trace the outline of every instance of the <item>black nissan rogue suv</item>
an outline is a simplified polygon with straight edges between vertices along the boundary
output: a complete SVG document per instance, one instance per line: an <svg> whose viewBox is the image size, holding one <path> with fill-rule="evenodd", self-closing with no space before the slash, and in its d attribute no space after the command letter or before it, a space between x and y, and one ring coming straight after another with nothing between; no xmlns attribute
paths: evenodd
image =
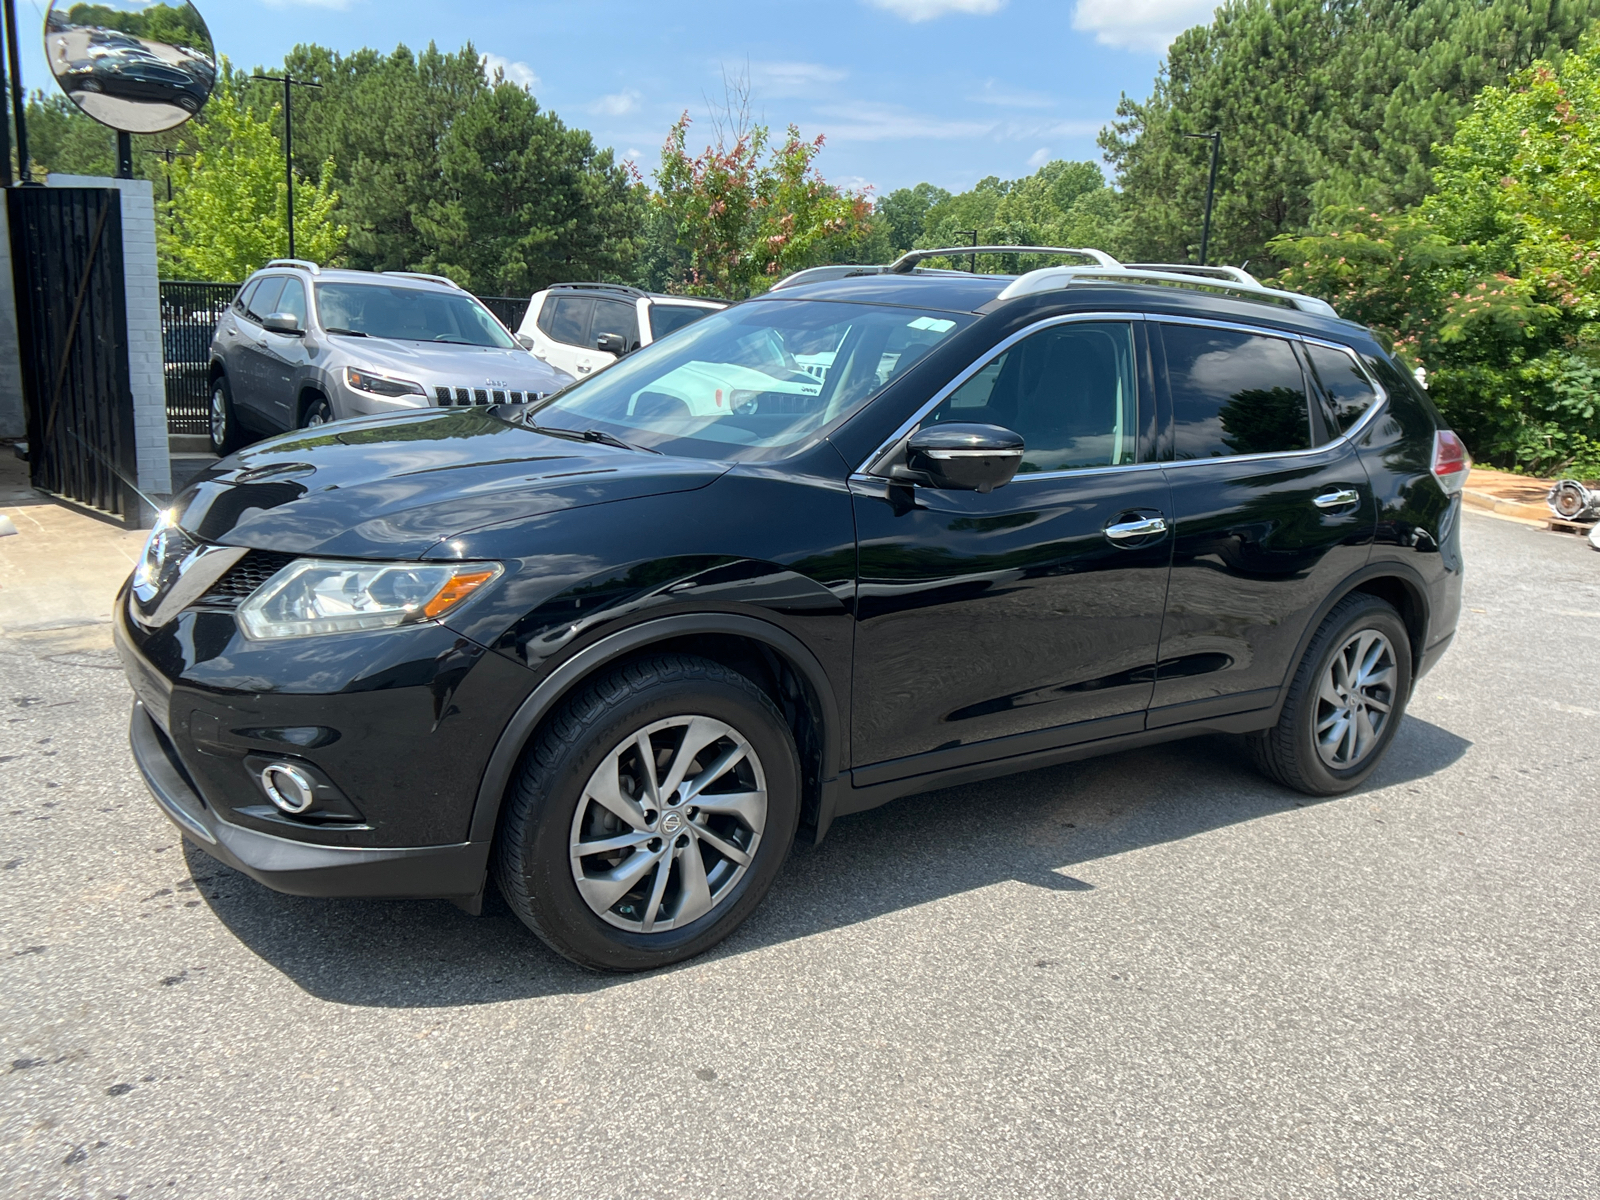
<svg viewBox="0 0 1600 1200"><path fill-rule="evenodd" d="M684 329L542 403L352 419L263 442L218 464L174 500L117 605L117 643L135 691L132 748L157 802L195 846L274 889L307 896L446 897L475 913L491 880L534 933L575 962L619 971L659 966L715 945L760 903L795 837L821 838L835 819L910 793L1206 732L1242 733L1267 775L1306 794L1337 794L1366 780L1394 738L1413 687L1450 644L1460 607L1459 491L1469 465L1461 443L1372 335L1319 301L1266 288L1238 269L1125 266L1093 251L1055 251L1084 261L1008 278L920 268L915 254L886 267L820 268Z"/></svg>

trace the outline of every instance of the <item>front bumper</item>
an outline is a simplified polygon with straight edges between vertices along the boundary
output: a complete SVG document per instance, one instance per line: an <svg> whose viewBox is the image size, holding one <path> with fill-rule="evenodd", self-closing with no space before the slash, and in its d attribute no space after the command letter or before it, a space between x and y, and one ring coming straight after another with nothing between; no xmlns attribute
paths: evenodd
<svg viewBox="0 0 1600 1200"><path fill-rule="evenodd" d="M226 822L207 806L190 781L172 745L140 701L134 701L129 736L135 760L158 806L192 843L212 857L275 890L293 895L327 897L444 898L466 902L483 891L489 845L471 842L443 846L367 848L319 845L274 836Z"/></svg>

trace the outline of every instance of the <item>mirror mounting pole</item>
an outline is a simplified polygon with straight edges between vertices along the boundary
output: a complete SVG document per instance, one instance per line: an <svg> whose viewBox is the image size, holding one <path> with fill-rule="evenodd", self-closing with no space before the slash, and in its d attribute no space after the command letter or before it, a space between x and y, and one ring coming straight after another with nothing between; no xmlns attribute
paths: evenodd
<svg viewBox="0 0 1600 1200"><path fill-rule="evenodd" d="M25 100L19 62L16 16L14 0L4 0L4 19L6 48L10 77L11 104L16 136L15 143L19 176L22 183L31 182L31 164L25 114Z"/></svg>

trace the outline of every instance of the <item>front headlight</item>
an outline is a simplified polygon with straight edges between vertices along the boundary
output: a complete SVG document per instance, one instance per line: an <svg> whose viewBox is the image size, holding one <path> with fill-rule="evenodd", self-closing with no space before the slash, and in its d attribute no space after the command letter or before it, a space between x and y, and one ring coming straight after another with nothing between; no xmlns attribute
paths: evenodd
<svg viewBox="0 0 1600 1200"><path fill-rule="evenodd" d="M147 539L131 581L132 590L141 603L148 603L162 588L173 570L192 546L189 540L177 526L171 508L160 512Z"/></svg>
<svg viewBox="0 0 1600 1200"><path fill-rule="evenodd" d="M306 559L289 564L260 587L237 609L238 624L249 638L260 640L379 629L440 618L503 573L499 563L375 563Z"/></svg>
<svg viewBox="0 0 1600 1200"><path fill-rule="evenodd" d="M345 371L347 383L351 388L386 397L396 397L415 395L425 396L426 392L420 383L413 381L381 375L347 366Z"/></svg>

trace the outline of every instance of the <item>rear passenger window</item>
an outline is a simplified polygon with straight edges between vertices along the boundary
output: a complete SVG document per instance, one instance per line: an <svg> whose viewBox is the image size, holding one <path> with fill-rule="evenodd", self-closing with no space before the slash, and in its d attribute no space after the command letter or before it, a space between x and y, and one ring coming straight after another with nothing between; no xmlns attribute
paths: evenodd
<svg viewBox="0 0 1600 1200"><path fill-rule="evenodd" d="M1337 350L1309 343L1305 348L1326 400L1336 436L1347 432L1364 414L1377 398L1377 393L1372 383L1351 356Z"/></svg>
<svg viewBox="0 0 1600 1200"><path fill-rule="evenodd" d="M1187 460L1305 450L1311 447L1310 414L1303 371L1288 340L1212 327L1164 324L1162 330L1173 409L1175 458Z"/></svg>
<svg viewBox="0 0 1600 1200"><path fill-rule="evenodd" d="M1117 465L1135 461L1135 437L1138 426L1132 326L1121 322L1067 323L1032 334L993 359L946 399L927 419L931 422L963 422L992 424L1017 432L1025 442L1021 474Z"/></svg>
<svg viewBox="0 0 1600 1200"><path fill-rule="evenodd" d="M548 297L541 310L536 326L554 340L572 345L584 346L594 302L593 298L579 297Z"/></svg>

